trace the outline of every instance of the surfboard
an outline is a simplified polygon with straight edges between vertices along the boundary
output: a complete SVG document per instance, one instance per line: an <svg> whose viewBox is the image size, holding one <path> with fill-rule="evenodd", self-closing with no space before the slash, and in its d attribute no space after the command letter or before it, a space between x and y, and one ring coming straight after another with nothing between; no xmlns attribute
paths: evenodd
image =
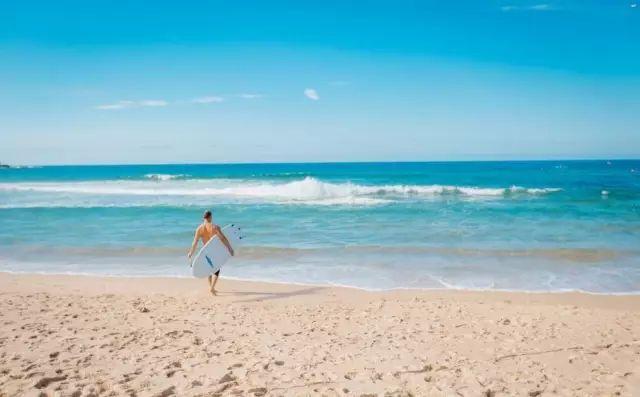
<svg viewBox="0 0 640 397"><path fill-rule="evenodd" d="M204 278L218 271L231 257L229 251L219 238L218 236L215 236L204 245L193 259L192 264L192 276L199 278ZM234 224L222 227L222 231L235 251L243 238L240 227Z"/></svg>

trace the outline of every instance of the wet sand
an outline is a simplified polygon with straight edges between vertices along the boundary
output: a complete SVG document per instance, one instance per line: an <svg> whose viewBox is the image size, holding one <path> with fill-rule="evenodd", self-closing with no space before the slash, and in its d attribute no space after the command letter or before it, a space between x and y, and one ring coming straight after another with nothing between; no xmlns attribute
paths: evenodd
<svg viewBox="0 0 640 397"><path fill-rule="evenodd" d="M548 294L411 290L372 292L353 289L245 282L220 279L218 297L209 296L203 280L160 278L109 278L73 276L17 275L0 272L0 395L120 396L311 395L487 396L512 395L640 395L640 296L605 296L574 293Z"/></svg>

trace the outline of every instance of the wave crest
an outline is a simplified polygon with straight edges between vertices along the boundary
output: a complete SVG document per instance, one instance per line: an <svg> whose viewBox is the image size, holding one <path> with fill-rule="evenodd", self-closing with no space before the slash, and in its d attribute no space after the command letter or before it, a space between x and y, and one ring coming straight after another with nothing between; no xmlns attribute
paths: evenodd
<svg viewBox="0 0 640 397"><path fill-rule="evenodd" d="M276 181L215 179L182 179L184 175L149 174L149 180L138 181L126 180L45 183L0 183L0 192L23 192L38 193L40 198L43 193L52 198L60 196L65 198L76 197L86 205L98 200L103 205L112 203L125 204L133 200L138 202L147 198L157 204L162 204L163 198L171 198L171 204L192 203L189 197L232 202L250 202L284 204L329 205L378 205L410 199L417 200L442 196L494 198L543 195L561 190L554 188L528 188L516 186L497 188L444 185L365 185L348 182L343 183L325 182L312 177L284 183ZM117 200L109 197L119 196Z"/></svg>
<svg viewBox="0 0 640 397"><path fill-rule="evenodd" d="M183 174L156 174L152 173L150 174L146 174L144 177L147 179L157 181L164 181L181 179L185 179L189 177L189 175Z"/></svg>

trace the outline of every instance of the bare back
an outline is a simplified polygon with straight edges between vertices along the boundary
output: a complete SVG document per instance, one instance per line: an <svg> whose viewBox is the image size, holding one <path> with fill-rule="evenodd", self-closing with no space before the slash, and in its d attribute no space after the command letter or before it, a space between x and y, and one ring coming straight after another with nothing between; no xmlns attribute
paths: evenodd
<svg viewBox="0 0 640 397"><path fill-rule="evenodd" d="M198 227L197 232L198 237L200 238L203 244L205 244L218 233L219 227L211 223L205 222Z"/></svg>

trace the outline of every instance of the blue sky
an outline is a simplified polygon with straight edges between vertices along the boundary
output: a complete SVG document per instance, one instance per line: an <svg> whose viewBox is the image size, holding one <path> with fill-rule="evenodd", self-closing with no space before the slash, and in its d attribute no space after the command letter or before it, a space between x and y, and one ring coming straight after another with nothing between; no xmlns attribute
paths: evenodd
<svg viewBox="0 0 640 397"><path fill-rule="evenodd" d="M581 158L640 158L640 3L614 0L478 1L330 1L150 2L146 1L2 2L0 13L0 162L27 164L318 161L368 161Z"/></svg>

